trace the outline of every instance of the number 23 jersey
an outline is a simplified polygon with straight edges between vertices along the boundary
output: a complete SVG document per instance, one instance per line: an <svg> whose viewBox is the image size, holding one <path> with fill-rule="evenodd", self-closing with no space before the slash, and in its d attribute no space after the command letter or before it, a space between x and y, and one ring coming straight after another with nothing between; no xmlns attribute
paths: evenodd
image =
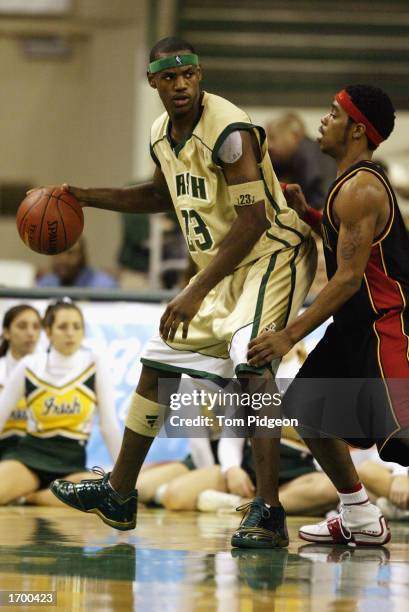
<svg viewBox="0 0 409 612"><path fill-rule="evenodd" d="M168 114L164 113L154 122L151 132L151 156L160 168L166 180L172 199L191 257L200 269L205 268L216 255L222 242L230 230L237 216L235 206L231 199L218 155L223 142L234 131L241 130L252 131L256 135L260 148L260 178L264 181L266 216L272 226L261 237L249 253L240 263L240 267L280 249L299 245L310 230L287 205L269 158L264 129L252 124L246 113L228 101L218 96L204 92L201 103L201 115L188 139L173 147L170 135L171 124ZM250 205L254 203L244 200L237 205Z"/></svg>

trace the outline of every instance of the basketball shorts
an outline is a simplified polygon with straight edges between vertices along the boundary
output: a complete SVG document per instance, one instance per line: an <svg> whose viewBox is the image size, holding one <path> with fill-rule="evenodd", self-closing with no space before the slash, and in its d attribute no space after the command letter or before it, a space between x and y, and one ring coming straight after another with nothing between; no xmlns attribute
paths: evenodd
<svg viewBox="0 0 409 612"><path fill-rule="evenodd" d="M197 314L190 323L187 339L182 339L182 325L178 329L174 341L165 341L159 336L152 338L141 357L142 364L156 369L184 373L197 378L209 378L217 381L232 378L245 371L262 373L264 368L254 368L247 364L248 342L266 329L280 330L296 316L304 301L314 277L316 266L316 248L312 238L308 238L296 247L287 248L243 266L225 278L206 296ZM279 364L279 360L270 366L275 371Z"/></svg>
<svg viewBox="0 0 409 612"><path fill-rule="evenodd" d="M347 330L332 323L327 329L324 336L307 358L284 397L283 410L286 417L298 419L300 426L299 432L305 438L321 435L339 438L358 448L369 448L376 443L381 458L385 461L390 461L409 466L409 368L407 347L402 349L402 342L394 343L393 331L385 335L370 324L358 329Z"/></svg>

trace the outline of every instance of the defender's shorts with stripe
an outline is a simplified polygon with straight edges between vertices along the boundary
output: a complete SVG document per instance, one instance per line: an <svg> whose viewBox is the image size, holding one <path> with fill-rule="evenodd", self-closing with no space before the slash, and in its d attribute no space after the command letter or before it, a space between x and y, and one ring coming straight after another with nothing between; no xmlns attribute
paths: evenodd
<svg viewBox="0 0 409 612"><path fill-rule="evenodd" d="M323 338L309 355L284 396L283 409L286 417L298 419L302 437L317 437L318 433L343 439L355 447L368 448L376 444L381 458L385 461L393 461L405 466L409 466L409 380L408 339L402 344L402 332L398 325L386 325L385 319L401 318L399 314L391 312L383 318L383 325L369 324L360 329L345 329L333 323L329 325Z"/></svg>
<svg viewBox="0 0 409 612"><path fill-rule="evenodd" d="M152 368L185 373L197 378L228 379L244 371L262 372L264 368L258 369L247 365L247 353L249 341L267 328L279 331L296 316L304 301L314 277L316 266L316 250L313 238L308 238L296 247L286 248L242 267L223 279L205 298L197 314L190 323L187 340L182 338L182 326L179 327L173 342L165 342L157 335L148 344L141 359L143 364ZM272 365L275 370L278 366L278 362Z"/></svg>

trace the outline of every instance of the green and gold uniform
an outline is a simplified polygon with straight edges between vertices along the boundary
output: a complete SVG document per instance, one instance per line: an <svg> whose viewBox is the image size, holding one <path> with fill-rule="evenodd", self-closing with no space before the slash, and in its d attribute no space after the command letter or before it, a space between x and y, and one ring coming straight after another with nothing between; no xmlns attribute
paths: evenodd
<svg viewBox="0 0 409 612"><path fill-rule="evenodd" d="M5 424L3 429L0 433L0 461L9 449L14 448L21 438L26 435L28 413L26 399L22 396L14 408ZM18 363L18 360L14 359L9 351L4 357L0 358L0 390L4 387L6 380Z"/></svg>
<svg viewBox="0 0 409 612"><path fill-rule="evenodd" d="M201 271L214 259L237 216L222 169L219 154L221 146L232 132L246 130L255 133L260 149L260 175L264 184L266 217L271 224L232 274L224 278L206 297L189 327L188 338L183 340L181 325L173 342L165 342L158 337L151 340L142 358L144 364L160 369L173 370L197 376L229 378L243 370L255 370L246 364L247 343L266 328L279 330L297 313L303 302L315 273L315 250L309 229L287 205L269 158L264 129L252 124L246 113L219 96L203 93L201 115L190 136L176 147L172 146L169 117L166 112L153 123L151 134L151 154L165 177L190 254ZM237 205L253 205L244 199Z"/></svg>
<svg viewBox="0 0 409 612"><path fill-rule="evenodd" d="M24 464L39 476L42 486L46 485L58 476L85 471L86 460L85 449L90 435L95 414L98 394L98 406L103 432L112 454L116 454L120 444L120 434L114 411L113 391L105 367L92 351L82 348L70 356L65 356L52 349L48 352L34 354L23 358L7 381L4 392L0 398L0 424L6 421L17 398L24 396L27 407L27 435L20 439L19 443L4 453L3 459L14 459Z"/></svg>

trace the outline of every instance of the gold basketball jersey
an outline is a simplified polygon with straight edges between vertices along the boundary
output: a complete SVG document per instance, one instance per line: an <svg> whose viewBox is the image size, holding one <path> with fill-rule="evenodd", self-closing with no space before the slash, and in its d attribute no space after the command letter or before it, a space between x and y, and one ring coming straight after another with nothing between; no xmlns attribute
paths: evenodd
<svg viewBox="0 0 409 612"><path fill-rule="evenodd" d="M237 217L237 213L231 200L218 156L220 148L228 135L237 130L253 131L259 141L261 158L259 165L265 188L265 211L271 226L261 237L250 252L241 262L238 267L242 266L272 252L300 244L310 232L309 228L287 204L272 167L268 152L264 129L253 124L246 113L225 99L205 92L202 99L202 113L190 136L173 149L171 144L169 115L165 113L154 122L151 133L151 153L154 160L160 167L165 177L190 254L200 269L206 267L216 255L222 242Z"/></svg>

